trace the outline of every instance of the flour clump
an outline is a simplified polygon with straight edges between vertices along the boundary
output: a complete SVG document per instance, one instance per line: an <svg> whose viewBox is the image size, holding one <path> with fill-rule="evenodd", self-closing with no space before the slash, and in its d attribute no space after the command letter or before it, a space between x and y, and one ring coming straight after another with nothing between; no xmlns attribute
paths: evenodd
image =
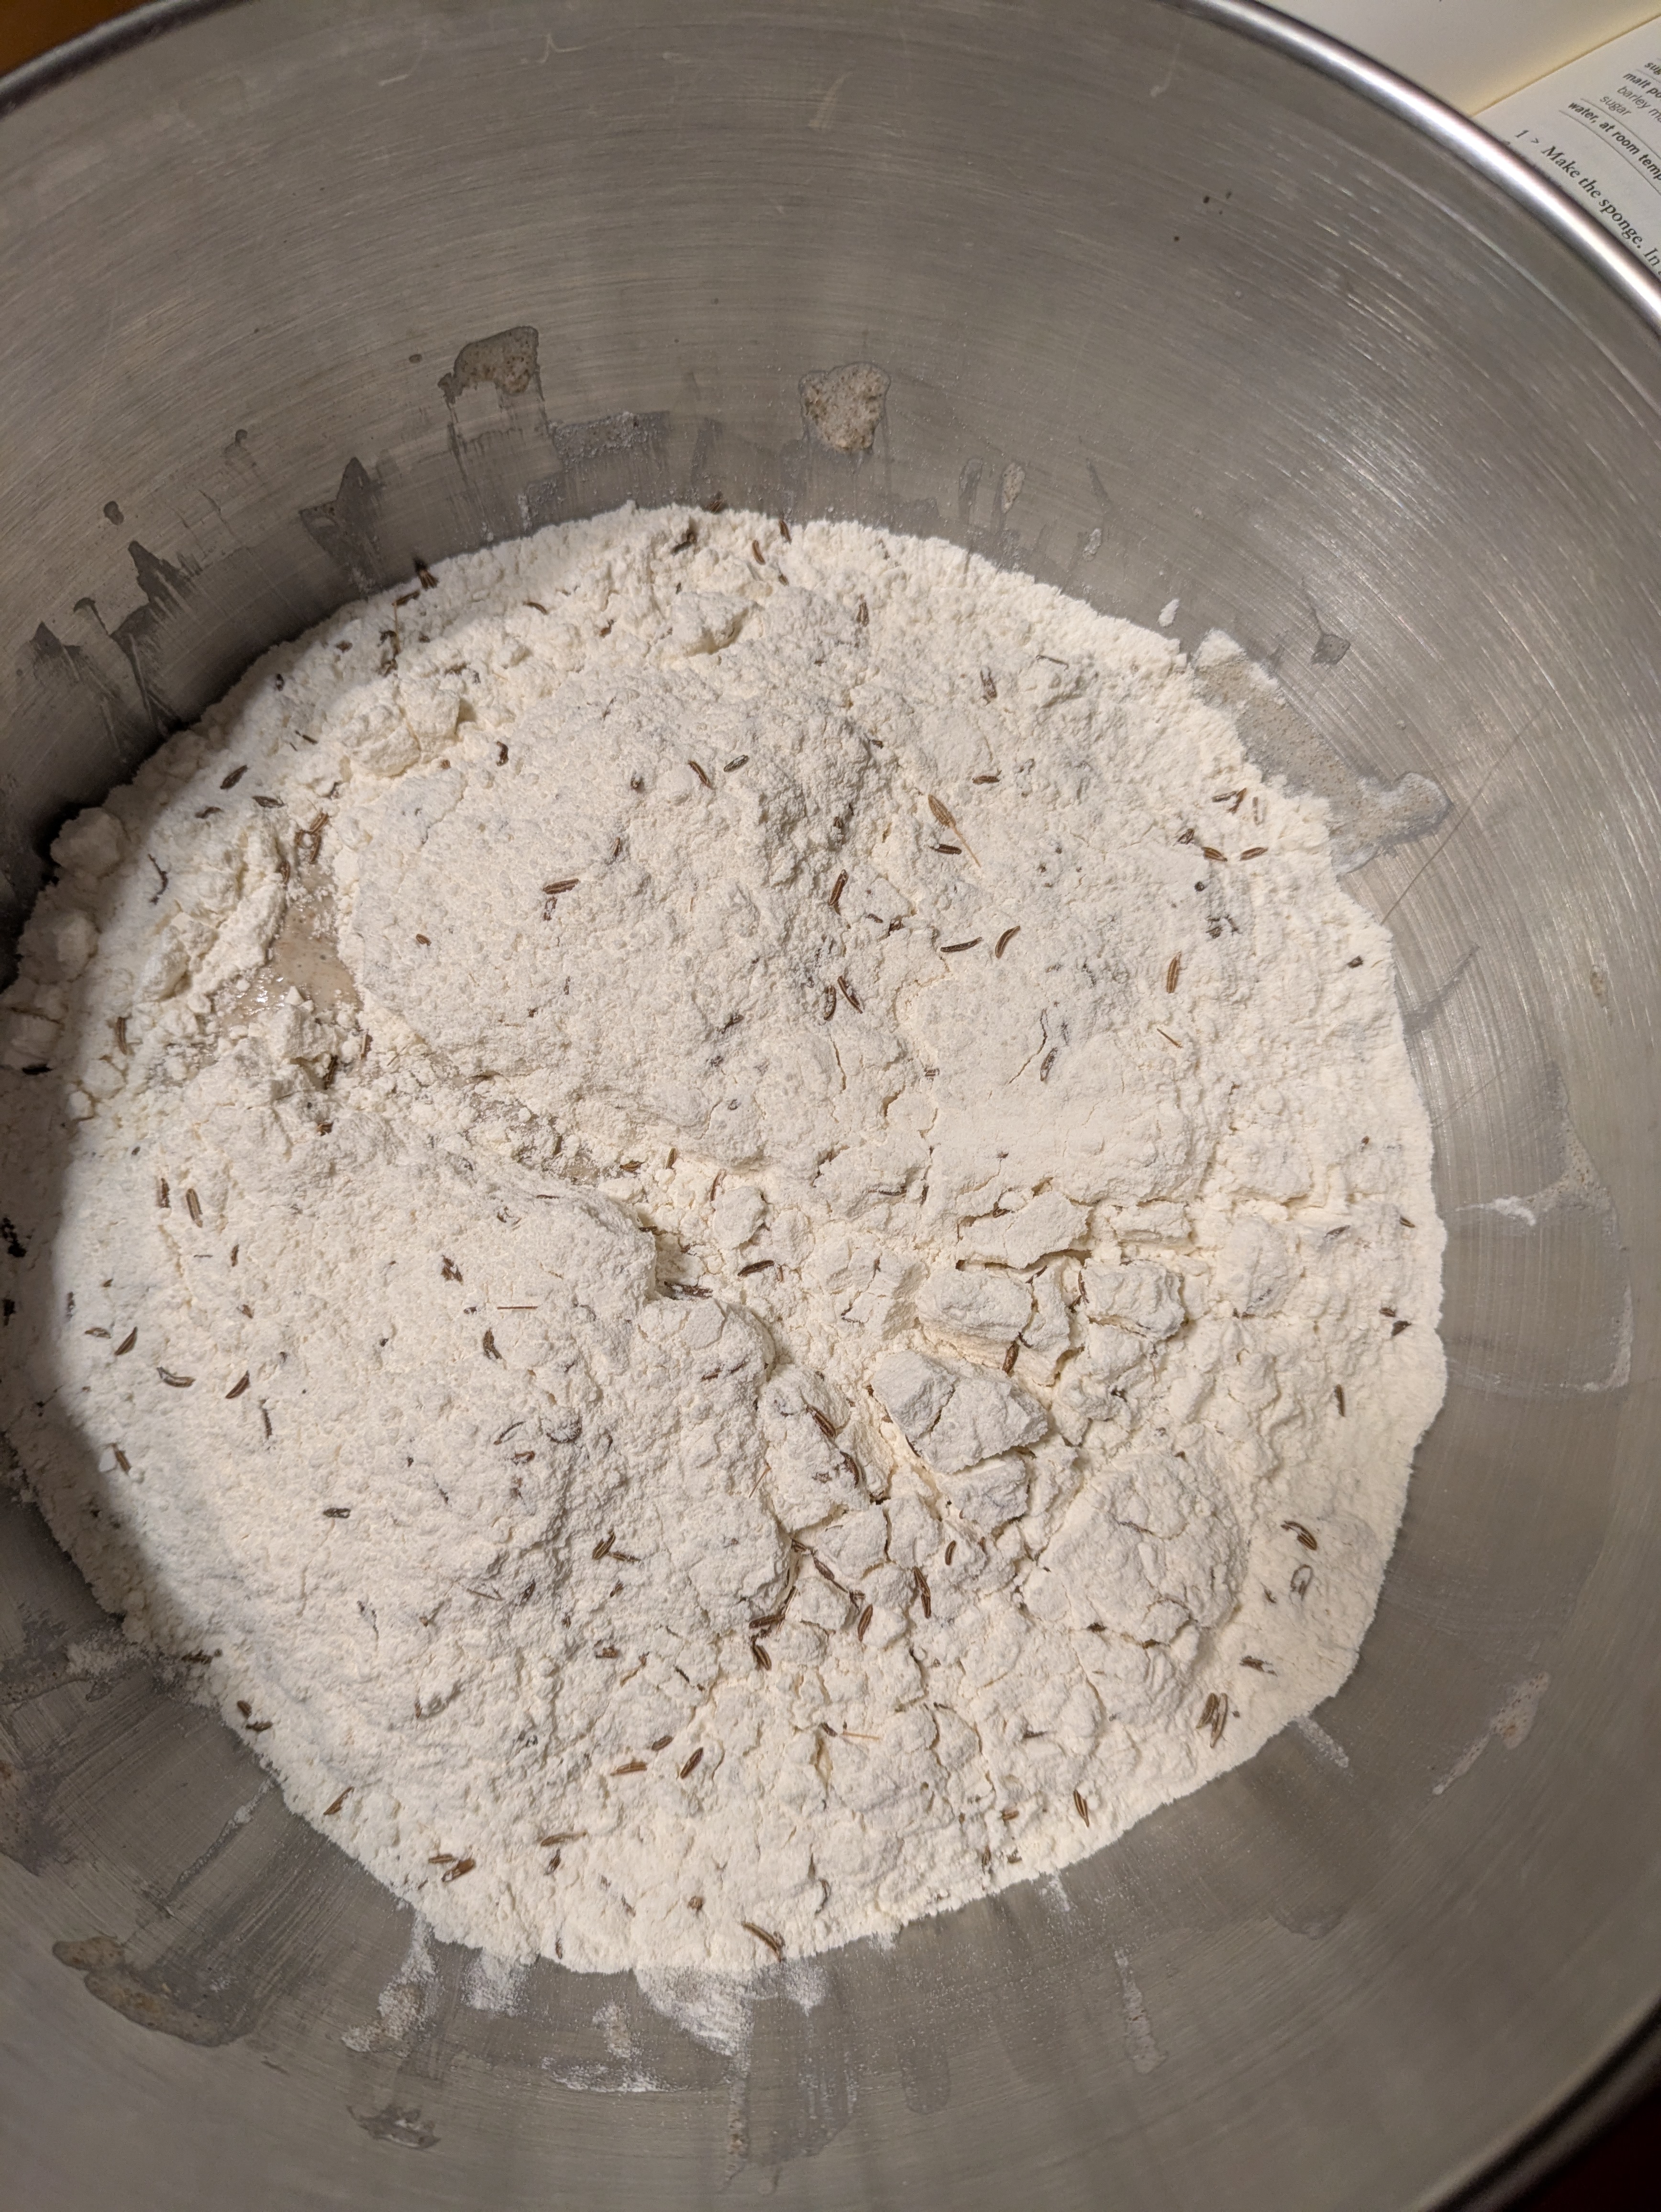
<svg viewBox="0 0 1661 2212"><path fill-rule="evenodd" d="M289 1802L455 1941L592 1970L750 1967L874 1934L1067 1864L1247 1755L1345 1680L1373 1612L1418 1441L1444 1389L1430 1139L1396 1014L1388 935L1335 878L1323 808L1261 777L1177 646L935 540L683 509L611 514L456 560L269 654L218 707L63 831L3 1007L0 1115L7 1146L49 1168L9 1224L4 1425L49 1523L132 1637L173 1657L278 1777Z"/></svg>

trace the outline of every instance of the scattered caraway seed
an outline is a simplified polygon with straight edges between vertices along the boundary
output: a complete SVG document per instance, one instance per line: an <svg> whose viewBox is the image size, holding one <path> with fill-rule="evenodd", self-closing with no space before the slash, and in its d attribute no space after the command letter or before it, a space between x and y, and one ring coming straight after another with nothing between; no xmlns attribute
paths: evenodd
<svg viewBox="0 0 1661 2212"><path fill-rule="evenodd" d="M611 1771L612 1778L648 1771L648 1761L637 1759L625 1762Z"/></svg>
<svg viewBox="0 0 1661 2212"><path fill-rule="evenodd" d="M672 1741L672 1735L666 1735L654 1741L648 1748L654 1754L665 1748Z"/></svg>
<svg viewBox="0 0 1661 2212"><path fill-rule="evenodd" d="M865 597L861 595L858 600L855 611L855 619L857 625L862 628L868 627L870 619L868 605Z"/></svg>
<svg viewBox="0 0 1661 2212"><path fill-rule="evenodd" d="M228 791L234 788L247 773L247 765L244 763L237 766L221 780L220 788L223 791Z"/></svg>
<svg viewBox="0 0 1661 2212"><path fill-rule="evenodd" d="M1074 1805L1080 1817L1087 1827L1090 1824L1090 1814L1088 1804L1082 1792L1075 1789L1073 1794Z"/></svg>
<svg viewBox="0 0 1661 2212"><path fill-rule="evenodd" d="M739 1276L745 1277L774 1268L776 1263L770 1260L764 1259L747 1263L738 1270Z"/></svg>
<svg viewBox="0 0 1661 2212"><path fill-rule="evenodd" d="M1342 1418L1347 1414L1347 1403L1344 1386L1339 1384L1335 1386L1334 1397L1337 1413Z"/></svg>
<svg viewBox="0 0 1661 2212"><path fill-rule="evenodd" d="M1413 1325L1406 1319L1398 1319L1393 1322L1390 1333L1392 1338L1397 1337Z"/></svg>
<svg viewBox="0 0 1661 2212"><path fill-rule="evenodd" d="M849 880L847 871L843 871L838 873L827 902L833 911L839 911L840 901Z"/></svg>
<svg viewBox="0 0 1661 2212"><path fill-rule="evenodd" d="M161 1381L169 1387L179 1389L186 1389L193 1386L195 1377L177 1374L163 1367L158 1366L156 1371Z"/></svg>
<svg viewBox="0 0 1661 2212"><path fill-rule="evenodd" d="M684 1781L689 1778L704 1757L704 1751L702 1746L693 1751L686 1761L678 1770L678 1778Z"/></svg>
<svg viewBox="0 0 1661 2212"><path fill-rule="evenodd" d="M157 1178L155 1188L155 1202L158 1209L170 1210L170 1194L168 1182L165 1177Z"/></svg>
<svg viewBox="0 0 1661 2212"><path fill-rule="evenodd" d="M1285 1520L1281 1524L1282 1531L1294 1533L1299 1544L1312 1552L1319 1550L1318 1542L1313 1533L1302 1522L1293 1520Z"/></svg>
<svg viewBox="0 0 1661 2212"><path fill-rule="evenodd" d="M932 1594L928 1580L922 1567L914 1565L912 1571L915 1590L920 1601L924 1618L932 1618Z"/></svg>
<svg viewBox="0 0 1661 2212"><path fill-rule="evenodd" d="M1243 1656L1241 1664L1244 1667L1264 1674L1274 1674L1276 1671L1271 1664L1260 1657Z"/></svg>
<svg viewBox="0 0 1661 2212"><path fill-rule="evenodd" d="M858 1618L856 1631L857 1640L862 1644L873 1618L874 1607L868 1602L864 1607Z"/></svg>
<svg viewBox="0 0 1661 2212"><path fill-rule="evenodd" d="M952 813L937 797L929 794L928 802L930 811L935 821L943 828L961 841L963 849L966 850L972 860L977 858Z"/></svg>
<svg viewBox="0 0 1661 2212"><path fill-rule="evenodd" d="M943 954L953 954L968 951L979 945L983 940L977 937L968 940L963 940L943 945L940 948Z"/></svg>
<svg viewBox="0 0 1661 2212"><path fill-rule="evenodd" d="M234 1400L247 1391L251 1384L251 1373L245 1370L241 1376L225 1394L227 1400Z"/></svg>
<svg viewBox="0 0 1661 2212"><path fill-rule="evenodd" d="M1209 861L1217 862L1226 861L1226 856L1221 850L1208 846L1202 846L1202 855Z"/></svg>
<svg viewBox="0 0 1661 2212"><path fill-rule="evenodd" d="M1005 929L1000 935L995 946L995 957L1001 959L1007 948L1015 936L1019 933L1020 925L1013 925Z"/></svg>
<svg viewBox="0 0 1661 2212"><path fill-rule="evenodd" d="M131 1463L124 1449L119 1446L112 1446L113 1455L123 1473L131 1473Z"/></svg>
<svg viewBox="0 0 1661 2212"><path fill-rule="evenodd" d="M136 1325L123 1340L114 1349L113 1357L121 1357L131 1352L136 1346L138 1337L138 1332Z"/></svg>
<svg viewBox="0 0 1661 2212"><path fill-rule="evenodd" d="M839 975L837 980L838 988L849 1006L856 1012L863 1012L862 1004L845 975Z"/></svg>
<svg viewBox="0 0 1661 2212"><path fill-rule="evenodd" d="M1180 951L1172 957L1167 966L1165 979L1165 988L1167 994L1174 994L1181 975L1183 956Z"/></svg>
<svg viewBox="0 0 1661 2212"><path fill-rule="evenodd" d="M246 1732L255 1733L268 1732L274 1725L270 1720L248 1720L244 1723Z"/></svg>
<svg viewBox="0 0 1661 2212"><path fill-rule="evenodd" d="M616 1530L610 1530L601 1541L593 1547L592 1557L597 1562L605 1558L612 1551L616 1540Z"/></svg>
<svg viewBox="0 0 1661 2212"><path fill-rule="evenodd" d="M335 1520L344 1520L350 1516L351 1508L343 1506L332 1506L322 1509L323 1516Z"/></svg>
<svg viewBox="0 0 1661 2212"><path fill-rule="evenodd" d="M451 1883L463 1877L476 1868L476 1860L471 1856L462 1856L440 1877L444 1883Z"/></svg>
<svg viewBox="0 0 1661 2212"><path fill-rule="evenodd" d="M1263 856L1269 849L1262 846L1255 846L1244 850L1239 856L1243 861Z"/></svg>
<svg viewBox="0 0 1661 2212"><path fill-rule="evenodd" d="M762 1671L771 1671L773 1662L763 1644L757 1639L751 1638L751 1649L756 1667Z"/></svg>
<svg viewBox="0 0 1661 2212"><path fill-rule="evenodd" d="M750 1921L745 1920L740 1923L745 1930L754 1936L770 1950L776 1959L782 1960L784 1954L784 1943L782 1936L766 1929Z"/></svg>
<svg viewBox="0 0 1661 2212"><path fill-rule="evenodd" d="M713 789L712 779L698 761L689 757L687 764L693 771L705 788Z"/></svg>
<svg viewBox="0 0 1661 2212"><path fill-rule="evenodd" d="M822 1020L828 1022L834 1015L837 1001L835 986L825 986L823 993L820 1010Z"/></svg>
<svg viewBox="0 0 1661 2212"><path fill-rule="evenodd" d="M983 670L981 676L982 692L983 702L989 702L995 701L998 696L997 685L991 670Z"/></svg>
<svg viewBox="0 0 1661 2212"><path fill-rule="evenodd" d="M1292 1595L1300 1599L1306 1595L1314 1577L1312 1565L1305 1563L1294 1570L1289 1586Z"/></svg>
<svg viewBox="0 0 1661 2212"><path fill-rule="evenodd" d="M1018 1340L1012 1340L1006 1348L1002 1362L1002 1369L1005 1375L1012 1375L1017 1363L1019 1347Z"/></svg>
<svg viewBox="0 0 1661 2212"><path fill-rule="evenodd" d="M492 1328L487 1328L483 1333L482 1347L486 1358L500 1362L503 1358L496 1346Z"/></svg>
<svg viewBox="0 0 1661 2212"><path fill-rule="evenodd" d="M354 1785L347 1785L325 1809L323 1817L331 1817L338 1814L344 1807L348 1798L351 1795Z"/></svg>

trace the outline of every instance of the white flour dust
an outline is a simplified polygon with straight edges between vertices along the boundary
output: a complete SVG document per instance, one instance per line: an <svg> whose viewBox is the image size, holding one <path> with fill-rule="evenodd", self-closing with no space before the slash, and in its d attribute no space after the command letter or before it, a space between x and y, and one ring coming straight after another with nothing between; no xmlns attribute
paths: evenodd
<svg viewBox="0 0 1661 2212"><path fill-rule="evenodd" d="M271 1767L292 1805L416 1906L437 1937L587 1969L746 1970L867 1936L1066 1865L1244 1758L1344 1680L1372 1613L1417 1442L1444 1388L1429 1137L1396 1016L1387 934L1335 881L1322 806L1264 781L1171 641L933 541L681 510L614 514L455 561L268 655L222 703L61 836L7 1006L0 1131L13 1156L47 1164L6 1223L6 1427L49 1522L132 1637L173 1656Z"/></svg>

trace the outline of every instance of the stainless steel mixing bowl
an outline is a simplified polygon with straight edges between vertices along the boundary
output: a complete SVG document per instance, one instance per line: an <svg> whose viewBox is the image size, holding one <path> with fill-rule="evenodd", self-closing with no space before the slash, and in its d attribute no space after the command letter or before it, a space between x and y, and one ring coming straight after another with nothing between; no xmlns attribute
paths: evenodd
<svg viewBox="0 0 1661 2212"><path fill-rule="evenodd" d="M1451 115L1308 34L1227 0L189 0L155 8L10 82L0 138L0 600L7 670L2 866L21 912L56 819L103 791L269 643L416 562L625 499L713 498L942 532L1141 620L1174 599L1187 643L1220 624L1278 672L1284 702L1247 710L1261 757L1331 796L1358 890L1395 928L1407 1025L1437 1132L1452 1374L1359 1672L1304 1730L1066 1875L790 1972L692 2033L625 1982L423 1954L407 1912L296 1819L219 1723L161 1689L20 1503L4 1507L4 2202L34 2212L739 2204L1391 2211L1503 2189L1563 2102L1618 2080L1661 1989L1661 1728L1657 1700L1658 1144L1661 294L1579 214Z"/></svg>

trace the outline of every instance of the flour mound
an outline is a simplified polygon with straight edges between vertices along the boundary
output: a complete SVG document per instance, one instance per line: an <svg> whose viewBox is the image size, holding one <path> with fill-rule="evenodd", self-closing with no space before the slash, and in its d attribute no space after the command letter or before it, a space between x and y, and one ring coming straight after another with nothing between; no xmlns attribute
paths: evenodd
<svg viewBox="0 0 1661 2212"><path fill-rule="evenodd" d="M1322 806L1262 780L1173 645L933 540L681 510L612 514L458 560L269 655L219 707L64 831L4 1007L0 1133L48 1170L9 1224L6 1426L50 1524L135 1638L173 1656L277 1774L290 1802L454 1941L595 1970L744 1969L873 1934L1068 1863L1250 1753L1345 1680L1372 1613L1418 1440L1443 1392L1429 1130L1406 1060L1385 932L1335 882Z"/></svg>

